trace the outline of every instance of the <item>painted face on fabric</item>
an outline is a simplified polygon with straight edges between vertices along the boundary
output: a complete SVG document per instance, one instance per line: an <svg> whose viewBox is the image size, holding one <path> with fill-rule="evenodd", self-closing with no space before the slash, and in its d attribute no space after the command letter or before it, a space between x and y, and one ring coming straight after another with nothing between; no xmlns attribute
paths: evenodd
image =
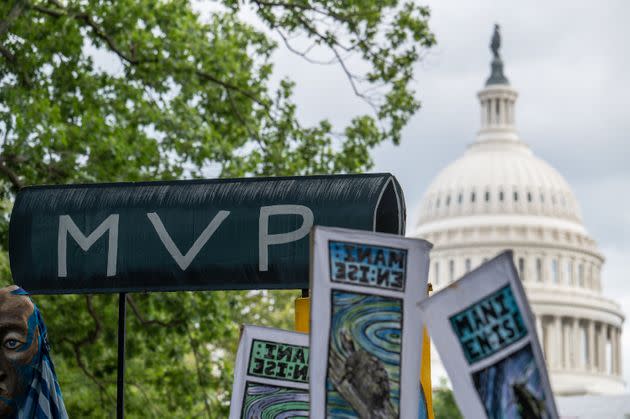
<svg viewBox="0 0 630 419"><path fill-rule="evenodd" d="M38 352L39 333L35 319L34 306L31 300L25 295L16 295L11 293L19 287L12 286L0 289L0 418L12 413L16 406L16 402L24 395L28 385L28 374L24 373L31 370L30 366Z"/></svg>

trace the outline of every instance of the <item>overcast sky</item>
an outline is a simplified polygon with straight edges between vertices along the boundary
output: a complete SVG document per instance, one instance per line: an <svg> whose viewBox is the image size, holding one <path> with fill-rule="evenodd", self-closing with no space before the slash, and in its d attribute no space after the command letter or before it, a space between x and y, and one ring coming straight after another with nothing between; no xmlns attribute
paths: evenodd
<svg viewBox="0 0 630 419"><path fill-rule="evenodd" d="M603 273L605 294L622 304L625 312L630 315L630 277L625 269L630 257L630 80L630 26L626 23L630 12L630 2L621 0L603 2L581 1L545 1L511 2L489 1L465 2L449 0L423 2L432 8L431 26L439 43L416 68L416 89L423 106L407 127L400 146L385 145L375 150L376 171L392 172L403 185L409 210L408 219L412 223L414 210L427 187L438 171L463 153L466 144L472 142L479 127L479 110L476 94L489 74L491 55L488 47L494 22L501 24L503 41L502 52L507 77L519 93L516 111L517 125L521 138L531 146L535 153L560 171L571 185L580 203L586 227L607 259ZM304 122L314 122L323 118L342 123L359 111L368 109L354 97L340 68L313 66L283 50L276 54L277 77L288 76L297 82L296 99ZM630 382L630 327L624 327L625 380Z"/></svg>

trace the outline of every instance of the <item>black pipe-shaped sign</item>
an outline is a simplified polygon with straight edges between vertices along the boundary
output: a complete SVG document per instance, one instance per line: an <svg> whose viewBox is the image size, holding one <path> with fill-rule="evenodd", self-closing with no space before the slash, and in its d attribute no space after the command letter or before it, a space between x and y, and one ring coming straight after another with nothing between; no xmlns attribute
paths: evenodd
<svg viewBox="0 0 630 419"><path fill-rule="evenodd" d="M353 175L199 180L162 182L95 184L26 187L18 193L10 220L10 261L14 282L32 293L50 294L65 293L103 293L149 291L258 289L291 289L308 288L309 234L312 225L325 225L403 234L405 226L405 203L399 183L390 173Z"/></svg>

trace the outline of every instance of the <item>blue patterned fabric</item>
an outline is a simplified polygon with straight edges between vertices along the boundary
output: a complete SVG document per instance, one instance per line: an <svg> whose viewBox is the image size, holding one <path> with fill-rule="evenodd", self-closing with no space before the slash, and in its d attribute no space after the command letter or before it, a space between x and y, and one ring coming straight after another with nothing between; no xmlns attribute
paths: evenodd
<svg viewBox="0 0 630 419"><path fill-rule="evenodd" d="M50 356L50 348L48 342L47 330L39 309L34 303L34 310L28 321L28 340L24 347L29 348L35 336L35 330L39 331L38 351L29 364L20 368L20 373L24 382L30 383L26 394L18 400L14 401L17 409L14 419L64 419L68 418L52 360ZM24 289L19 288L11 292L17 295L29 295Z"/></svg>

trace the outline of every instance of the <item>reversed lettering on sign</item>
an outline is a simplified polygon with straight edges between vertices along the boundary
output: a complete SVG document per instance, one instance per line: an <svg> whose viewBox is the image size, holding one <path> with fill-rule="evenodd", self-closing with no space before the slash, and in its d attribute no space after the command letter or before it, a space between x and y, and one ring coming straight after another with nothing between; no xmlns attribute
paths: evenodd
<svg viewBox="0 0 630 419"><path fill-rule="evenodd" d="M516 342L527 335L527 331L517 304L511 289L509 285L486 297L462 311L450 317L450 323L462 346L463 351L469 364L472 364L486 358Z"/></svg>
<svg viewBox="0 0 630 419"><path fill-rule="evenodd" d="M364 286L404 291L405 285L407 253L407 249L401 249L363 244L345 242L329 241L330 277L332 282L346 283Z"/></svg>
<svg viewBox="0 0 630 419"><path fill-rule="evenodd" d="M249 375L281 380L308 383L308 373L309 351L308 347L258 340L253 340L251 348L248 370Z"/></svg>

